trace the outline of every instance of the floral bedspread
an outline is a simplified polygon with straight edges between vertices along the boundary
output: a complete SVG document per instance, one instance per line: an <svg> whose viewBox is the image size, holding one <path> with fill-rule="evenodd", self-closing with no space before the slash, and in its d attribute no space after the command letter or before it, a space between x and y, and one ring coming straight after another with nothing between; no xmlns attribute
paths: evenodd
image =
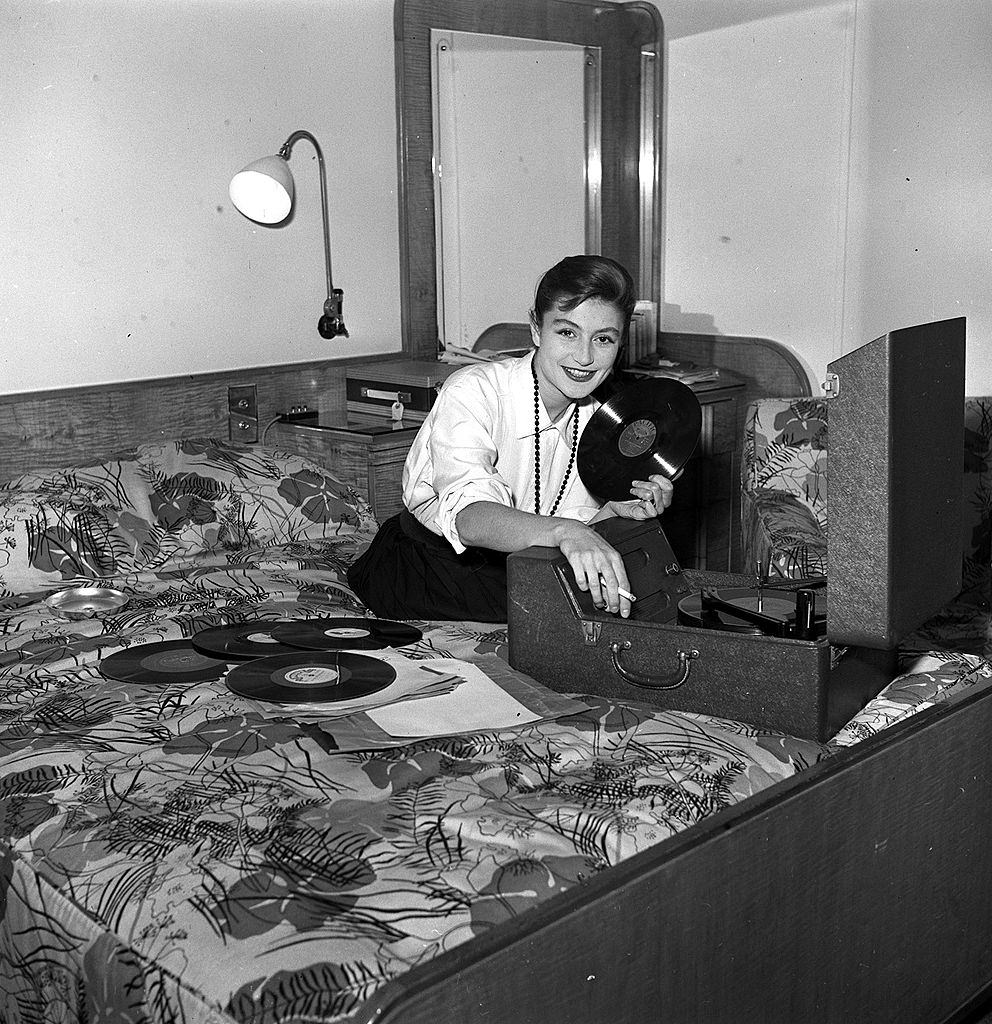
<svg viewBox="0 0 992 1024"><path fill-rule="evenodd" d="M505 630L472 623L414 623L424 635L398 652L417 663L452 657L480 667L501 685L534 696L538 720L511 728L434 737L380 749L339 750L341 720L293 712L232 693L223 677L194 683L118 681L100 673L102 658L135 645L186 638L218 624L363 613L343 582L343 566L369 535L362 502L321 470L263 450L247 454L214 443L137 453L50 488L42 478L23 481L0 497L0 516L13 543L8 561L34 589L7 592L0 615L0 1005L4 1024L122 1020L167 1024L329 1022L348 1018L381 985L715 812L771 785L925 705L989 676L988 664L977 658L935 659L896 683L829 746L729 722L581 695L553 696L505 665ZM124 589L130 602L111 616L70 621L59 617L43 600L55 588L90 580ZM52 556L52 544L26 549L17 523L63 515L58 547L87 557ZM311 504L284 481L303 473Z"/></svg>

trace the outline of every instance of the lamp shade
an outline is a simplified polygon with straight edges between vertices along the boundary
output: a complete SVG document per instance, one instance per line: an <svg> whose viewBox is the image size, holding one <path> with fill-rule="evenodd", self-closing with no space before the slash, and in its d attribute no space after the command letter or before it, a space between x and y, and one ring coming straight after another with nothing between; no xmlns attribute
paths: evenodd
<svg viewBox="0 0 992 1024"><path fill-rule="evenodd" d="M230 200L242 214L253 221L265 224L277 224L286 219L292 209L294 198L294 181L286 160L278 155L271 155L252 162L232 178L229 189Z"/></svg>

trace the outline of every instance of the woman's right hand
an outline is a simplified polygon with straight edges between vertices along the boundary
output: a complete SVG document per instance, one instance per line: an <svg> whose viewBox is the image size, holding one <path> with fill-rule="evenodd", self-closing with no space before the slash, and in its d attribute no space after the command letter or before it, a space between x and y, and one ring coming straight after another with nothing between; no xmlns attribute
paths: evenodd
<svg viewBox="0 0 992 1024"><path fill-rule="evenodd" d="M630 616L631 604L629 599L621 595L621 591L629 591L629 582L621 555L593 529L580 522L562 518L555 530L560 534L557 545L570 564L578 587L589 592L594 606L626 618Z"/></svg>

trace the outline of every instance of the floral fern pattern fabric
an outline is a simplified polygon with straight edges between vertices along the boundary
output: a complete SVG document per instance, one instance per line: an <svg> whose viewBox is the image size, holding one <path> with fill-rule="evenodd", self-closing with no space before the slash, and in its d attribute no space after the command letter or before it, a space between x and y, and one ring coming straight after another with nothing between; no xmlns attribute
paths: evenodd
<svg viewBox="0 0 992 1024"><path fill-rule="evenodd" d="M811 399L769 399L752 403L746 413L742 476L742 523L745 557L748 568L760 565L771 575L798 578L826 574L827 565L826 514L828 490L827 475L827 402Z"/></svg>
<svg viewBox="0 0 992 1024"><path fill-rule="evenodd" d="M341 749L342 721L237 695L223 681L122 681L100 674L101 661L111 654L229 624L365 614L346 582L345 571L376 529L366 504L324 469L290 454L203 440L145 446L97 466L20 479L0 489L8 568L0 611L0 1005L4 1024L125 1020L156 1024L330 1024L351 1015L393 978L493 928L707 817L829 756L832 747L713 718L577 694L561 712L512 728L401 741L381 749ZM852 742L979 679L984 662L966 658L928 666L866 708L837 743ZM493 679L526 684L505 662L506 630L478 623L417 623L422 636L396 655L416 663L453 657L480 667ZM51 590L94 580L125 590L128 604L103 618L61 619L43 600Z"/></svg>
<svg viewBox="0 0 992 1024"><path fill-rule="evenodd" d="M237 446L216 440L195 438L144 445L90 467L78 467L41 475L27 474L0 486L0 598L79 580L96 580L129 572L165 570L193 562L222 564L240 559L243 550L310 540L332 541L349 560L358 556L378 529L366 500L323 468L303 457L260 446Z"/></svg>

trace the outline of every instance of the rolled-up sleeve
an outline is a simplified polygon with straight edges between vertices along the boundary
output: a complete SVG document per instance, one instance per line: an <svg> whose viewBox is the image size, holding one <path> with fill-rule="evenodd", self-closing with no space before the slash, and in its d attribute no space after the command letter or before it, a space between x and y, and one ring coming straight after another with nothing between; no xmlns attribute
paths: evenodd
<svg viewBox="0 0 992 1024"><path fill-rule="evenodd" d="M455 521L459 511L476 501L489 501L513 507L513 489L498 470L502 407L501 393L494 383L476 374L469 373L450 378L444 386L410 453L405 470L404 501L414 514L443 535L457 552L467 549L459 537Z"/></svg>
<svg viewBox="0 0 992 1024"><path fill-rule="evenodd" d="M456 551L466 550L457 532L456 517L463 508L477 501L489 501L512 507L514 498L510 486L497 471L498 454L494 437L498 432L495 420L499 413L490 400L495 396L483 394L478 387L459 386L457 381L450 393L444 395L443 415L439 416L428 442L434 471L434 487L438 501L435 517L437 525Z"/></svg>

